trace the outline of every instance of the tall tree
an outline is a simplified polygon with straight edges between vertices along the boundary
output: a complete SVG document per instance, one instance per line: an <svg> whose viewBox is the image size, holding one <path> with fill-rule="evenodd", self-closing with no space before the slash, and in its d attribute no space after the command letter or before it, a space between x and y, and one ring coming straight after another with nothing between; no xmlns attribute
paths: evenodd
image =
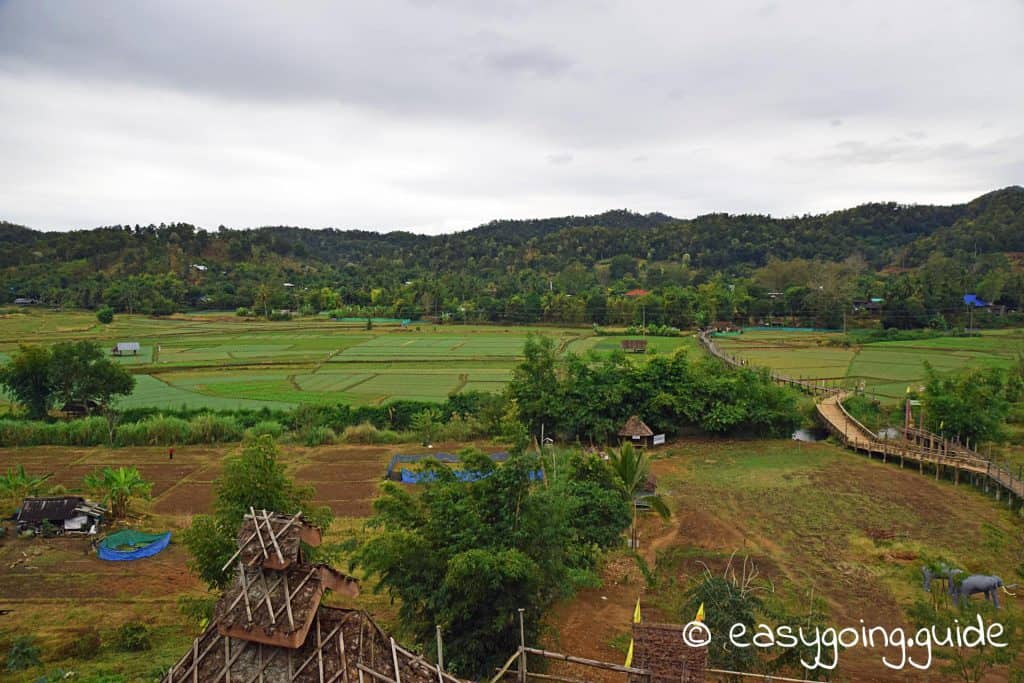
<svg viewBox="0 0 1024 683"><path fill-rule="evenodd" d="M622 505L606 478L568 475L563 481L589 484L575 488L554 483L543 487L532 480L541 463L536 456L515 455L499 467L480 452L462 452L462 476L437 462L425 465L432 477L417 496L390 482L384 482L371 523L381 530L358 550L356 563L378 578L378 588L400 600L400 619L412 638L429 652L433 652L435 624L443 628L448 665L465 676L481 676L493 670L519 642L517 609L524 608L526 641L535 642L545 609L557 598L565 597L583 582L593 580L594 556L591 547L615 543L624 525Z"/></svg>
<svg viewBox="0 0 1024 683"><path fill-rule="evenodd" d="M306 519L326 530L333 519L329 508L312 506L310 502L313 495L312 487L298 485L287 475L285 465L280 462L280 450L271 436L265 435L244 444L240 454L226 459L222 473L214 485L215 496L212 515L198 515L193 518L192 526L183 533L184 542L191 555L190 567L212 588L223 588L230 580L231 574L221 568L235 550L235 537L239 527L250 508L261 509L292 515L301 510Z"/></svg>
<svg viewBox="0 0 1024 683"><path fill-rule="evenodd" d="M50 379L53 389L53 398L60 403L81 403L89 413L91 409L90 402L94 401L102 407L107 405L114 397L130 394L135 385L135 378L118 363L106 357L104 351L97 343L89 341L60 342L52 347L50 362Z"/></svg>
<svg viewBox="0 0 1024 683"><path fill-rule="evenodd" d="M0 382L26 410L31 418L40 419L46 417L54 398L53 377L51 371L51 351L45 347L30 345L21 345L9 363L0 367Z"/></svg>

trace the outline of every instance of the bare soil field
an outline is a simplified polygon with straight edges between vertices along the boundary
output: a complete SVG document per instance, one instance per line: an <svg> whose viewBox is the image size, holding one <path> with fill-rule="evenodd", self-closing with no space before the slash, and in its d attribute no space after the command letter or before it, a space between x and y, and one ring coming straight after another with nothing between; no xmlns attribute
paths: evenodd
<svg viewBox="0 0 1024 683"><path fill-rule="evenodd" d="M693 617L682 613L683 589L706 570L721 574L733 554L750 557L778 600L796 614L812 591L827 602L827 624L842 627L864 619L881 626L906 626L906 608L921 595L919 568L923 557L942 555L970 571L997 574L1013 584L1024 548L1019 519L1004 506L969 486L938 482L913 470L869 460L822 442L693 440L655 452L653 470L675 513L669 522L643 515L639 551L659 579L650 586L628 551L613 552L604 566L602 584L556 606L549 619L545 645L558 651L614 662L623 661L633 607L639 597L645 621L679 622ZM177 607L180 596L205 596L204 586L188 573L186 550L175 542L161 555L137 562L100 562L82 539L25 540L8 537L0 541L0 609L11 609L0 626L0 649L17 633L36 633L42 640L46 672L73 665L77 671L116 672L136 681L179 656L197 629ZM222 459L238 446L179 448L172 463L163 448L103 449L30 448L0 450L0 470L22 462L32 472L54 472L55 479L72 490L85 472L103 465L136 465L155 482L153 501L140 505L129 525L149 531L184 529L194 514L208 510ZM317 501L330 505L337 516L329 542L365 537L364 522L392 454L419 450L406 446L283 447L283 458L293 476L315 488ZM845 651L835 681L925 680L894 676L879 664L883 651ZM121 653L112 644L116 627L135 619L153 628L157 649L148 653ZM95 661L67 655L66 644L95 627L105 643ZM368 586L352 604L373 611L385 625L395 619L395 606ZM877 529L896 530L896 539L881 542L872 536ZM1024 608L1024 597L1003 596L1013 610ZM592 671L551 668L604 681ZM445 444L434 451L456 452L460 444ZM932 670L928 681L951 680ZM0 681L25 679L0 672ZM1006 680L1004 672L985 681Z"/></svg>
<svg viewBox="0 0 1024 683"><path fill-rule="evenodd" d="M625 553L611 557L603 572L603 587L585 590L554 610L549 637L550 649L606 661L623 662L633 608L639 597L644 621L680 623L694 618L681 612L682 589L707 570L720 575L735 552L737 560L749 555L764 582L792 613L805 613L809 592L826 600L828 626L858 626L860 618L873 625L910 628L905 609L922 596L920 567L926 556L943 555L968 571L1002 576L1009 585L1020 580L1017 571L1024 547L1019 518L1002 504L967 485L938 482L913 470L864 458L825 443L696 441L672 449L652 463L659 487L669 499L675 514L667 523L652 515L643 516L639 552L659 576L658 586L648 586L635 561ZM835 681L955 681L940 674L936 664L925 679L920 672L898 674L883 667L880 660L887 650L852 649L842 653ZM1024 609L1024 597L999 596L1009 610ZM881 529L897 532L894 540L874 540L871 536ZM991 682L1008 680L1005 669L984 679Z"/></svg>

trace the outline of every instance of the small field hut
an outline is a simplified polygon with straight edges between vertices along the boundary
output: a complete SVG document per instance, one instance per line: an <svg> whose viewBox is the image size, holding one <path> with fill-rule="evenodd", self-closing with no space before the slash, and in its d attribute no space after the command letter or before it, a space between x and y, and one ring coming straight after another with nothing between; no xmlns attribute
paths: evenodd
<svg viewBox="0 0 1024 683"><path fill-rule="evenodd" d="M16 517L17 532L30 531L36 533L51 532L55 534L73 533L96 534L99 529L105 509L78 496L55 496L51 497L33 497L25 498Z"/></svg>
<svg viewBox="0 0 1024 683"><path fill-rule="evenodd" d="M116 356L131 355L138 355L140 348L139 342L117 342L112 350L112 354Z"/></svg>
<svg viewBox="0 0 1024 683"><path fill-rule="evenodd" d="M644 339L627 339L621 341L621 346L622 350L628 353L646 353L648 342Z"/></svg>
<svg viewBox="0 0 1024 683"><path fill-rule="evenodd" d="M621 443L630 442L637 446L651 446L654 435L654 432L636 415L632 415L626 422L618 432Z"/></svg>

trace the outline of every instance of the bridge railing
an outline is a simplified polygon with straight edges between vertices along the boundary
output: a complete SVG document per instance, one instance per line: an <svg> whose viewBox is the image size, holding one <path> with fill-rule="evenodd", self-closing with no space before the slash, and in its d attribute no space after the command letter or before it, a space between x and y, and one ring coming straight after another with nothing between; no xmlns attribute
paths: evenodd
<svg viewBox="0 0 1024 683"><path fill-rule="evenodd" d="M821 381L795 379L769 370L770 377L777 383L789 385L816 396L837 397L834 403L842 413L846 424L852 424L855 432L877 452L908 456L914 460L981 473L1020 497L1024 497L1024 467L1019 466L1016 475L1008 465L995 462L974 450L926 430L910 427L903 429L905 438L894 442L880 438L872 431L851 415L843 404L843 399L848 392L840 388L829 386ZM750 367L748 361L722 351L711 338L708 331L703 330L698 333L698 340L711 355L734 367ZM848 447L864 449L863 444L857 443L848 430L831 423L820 401L815 408L829 426L831 431Z"/></svg>

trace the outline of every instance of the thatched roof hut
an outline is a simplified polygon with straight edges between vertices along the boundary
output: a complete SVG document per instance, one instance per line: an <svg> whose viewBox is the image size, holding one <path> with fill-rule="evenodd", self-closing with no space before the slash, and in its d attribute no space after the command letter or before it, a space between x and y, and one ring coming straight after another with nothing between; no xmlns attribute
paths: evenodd
<svg viewBox="0 0 1024 683"><path fill-rule="evenodd" d="M620 439L624 441L628 440L633 443L639 445L649 445L654 433L649 426L644 423L637 415L632 415L620 429L618 433Z"/></svg>

